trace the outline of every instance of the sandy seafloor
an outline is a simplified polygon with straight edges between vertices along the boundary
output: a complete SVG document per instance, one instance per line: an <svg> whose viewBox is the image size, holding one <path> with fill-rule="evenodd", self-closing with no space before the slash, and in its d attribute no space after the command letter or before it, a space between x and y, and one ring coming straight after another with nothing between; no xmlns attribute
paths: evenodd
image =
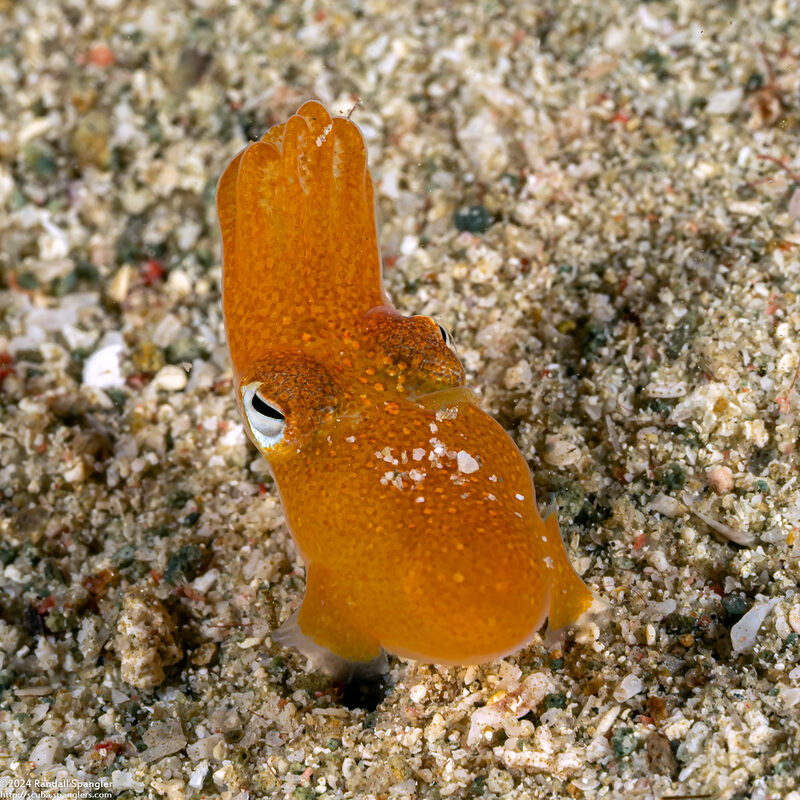
<svg viewBox="0 0 800 800"><path fill-rule="evenodd" d="M77 792L78 796L361 798L800 798L800 647L798 430L800 334L800 5L796 2L501 3L471 2L259 3L0 0L0 570L0 775L19 780L16 797ZM356 98L376 185L386 285L401 312L431 314L453 330L470 381L531 463L542 505L555 493L568 553L598 599L594 611L549 649L541 638L506 660L478 667L440 668L394 659L384 691L343 691L269 637L301 599L305 580L263 460L244 438L234 404L220 308L220 247L213 197L219 173L233 154L312 96L345 113Z"/></svg>

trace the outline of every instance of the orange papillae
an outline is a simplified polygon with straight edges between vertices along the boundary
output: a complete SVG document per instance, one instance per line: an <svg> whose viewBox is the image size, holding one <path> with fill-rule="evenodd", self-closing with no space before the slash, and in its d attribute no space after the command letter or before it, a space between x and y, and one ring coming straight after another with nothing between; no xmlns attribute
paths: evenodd
<svg viewBox="0 0 800 800"><path fill-rule="evenodd" d="M528 465L507 433L482 410L464 383L464 371L434 322L426 317L403 317L386 302L381 288L371 186L363 142L356 126L343 118L331 119L321 105L309 101L285 125L274 128L231 161L220 182L218 203L224 246L224 310L239 402L248 434L256 442L241 389L257 386L259 396L286 417L281 439L261 449L274 473L291 531L308 568L306 593L297 621L303 635L348 661L368 661L384 648L394 653L437 663L475 663L508 654L527 642L549 614L552 628L568 625L590 606L591 594L571 567L554 517L540 518Z"/></svg>

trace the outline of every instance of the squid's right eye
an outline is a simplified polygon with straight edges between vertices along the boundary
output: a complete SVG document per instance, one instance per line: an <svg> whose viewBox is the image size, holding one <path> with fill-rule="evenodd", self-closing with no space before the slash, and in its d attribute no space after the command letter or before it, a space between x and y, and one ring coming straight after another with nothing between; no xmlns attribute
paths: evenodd
<svg viewBox="0 0 800 800"><path fill-rule="evenodd" d="M455 342L454 338L449 330L439 323L436 323L438 327L442 339L447 346L455 353Z"/></svg>
<svg viewBox="0 0 800 800"><path fill-rule="evenodd" d="M259 391L259 384L255 383L242 387L242 396L245 414L249 425L254 437L262 447L271 447L277 444L282 438L286 422L284 413L272 402L264 398Z"/></svg>

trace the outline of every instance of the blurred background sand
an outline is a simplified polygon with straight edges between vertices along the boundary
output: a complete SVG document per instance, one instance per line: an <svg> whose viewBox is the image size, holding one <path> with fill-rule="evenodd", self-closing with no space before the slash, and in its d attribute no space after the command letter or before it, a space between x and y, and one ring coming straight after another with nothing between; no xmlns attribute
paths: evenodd
<svg viewBox="0 0 800 800"><path fill-rule="evenodd" d="M797 799L799 686L797 390L800 217L800 9L796 2L450 3L13 2L0 0L0 674L0 775L128 797L491 797L651 798L672 795ZM385 686L346 689L308 671L303 657L272 644L268 635L300 600L305 582L264 463L243 436L233 400L219 302L219 241L213 200L218 174L236 152L311 97L352 116L364 132L375 181L386 286L401 312L432 314L453 331L470 381L529 458L542 505L554 495L570 556L598 599L597 611L549 648L539 639L514 657L484 667L438 668L393 659Z"/></svg>

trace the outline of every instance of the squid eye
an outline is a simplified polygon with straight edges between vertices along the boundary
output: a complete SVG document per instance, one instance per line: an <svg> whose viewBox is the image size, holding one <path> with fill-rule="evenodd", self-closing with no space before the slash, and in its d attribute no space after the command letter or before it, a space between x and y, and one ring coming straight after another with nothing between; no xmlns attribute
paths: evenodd
<svg viewBox="0 0 800 800"><path fill-rule="evenodd" d="M443 326L441 324L437 323L438 328L442 338L445 343L449 348L455 352L455 342L454 338L450 332Z"/></svg>
<svg viewBox="0 0 800 800"><path fill-rule="evenodd" d="M282 438L285 425L285 415L278 407L261 396L259 392L259 384L250 384L242 388L242 395L245 414L251 431L258 444L264 447L271 447L278 443Z"/></svg>

